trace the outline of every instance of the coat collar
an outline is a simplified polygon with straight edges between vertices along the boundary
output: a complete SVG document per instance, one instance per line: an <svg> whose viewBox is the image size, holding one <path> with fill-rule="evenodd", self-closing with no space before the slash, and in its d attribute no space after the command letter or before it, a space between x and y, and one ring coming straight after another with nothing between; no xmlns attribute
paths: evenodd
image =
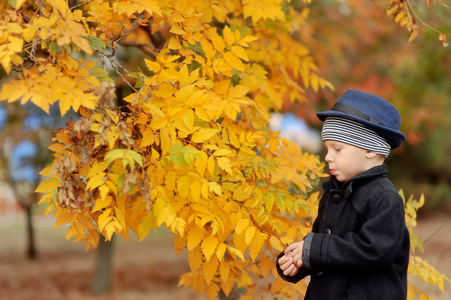
<svg viewBox="0 0 451 300"><path fill-rule="evenodd" d="M348 194L352 193L352 186L368 179L372 179L378 177L386 177L388 170L387 166L384 164L377 166L367 170L357 175L345 182L339 182L334 176L330 176L330 180L323 183L323 188L324 192L328 192L332 189L337 190L345 190L347 195Z"/></svg>

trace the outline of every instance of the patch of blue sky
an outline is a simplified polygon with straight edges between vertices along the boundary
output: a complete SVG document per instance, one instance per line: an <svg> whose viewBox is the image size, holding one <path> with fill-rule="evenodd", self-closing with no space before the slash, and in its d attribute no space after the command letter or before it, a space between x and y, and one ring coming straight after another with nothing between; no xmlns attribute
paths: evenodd
<svg viewBox="0 0 451 300"><path fill-rule="evenodd" d="M314 154L318 154L321 150L322 144L320 134L317 130L310 128L305 122L305 121L297 117L291 113L272 113L272 118L269 126L272 131L280 131L280 137L284 137L288 140L298 144L306 151Z"/></svg>

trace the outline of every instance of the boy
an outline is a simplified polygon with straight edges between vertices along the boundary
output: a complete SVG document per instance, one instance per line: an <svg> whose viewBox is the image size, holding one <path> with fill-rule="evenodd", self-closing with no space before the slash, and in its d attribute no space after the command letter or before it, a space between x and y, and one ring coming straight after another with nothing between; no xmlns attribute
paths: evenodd
<svg viewBox="0 0 451 300"><path fill-rule="evenodd" d="M277 271L284 280L295 283L307 276L311 276L305 299L313 300L346 299L401 300L407 298L407 272L410 245L409 234L405 224L403 202L397 190L387 177L387 168L384 162L390 150L400 146L405 139L405 135L399 131L401 119L395 107L381 97L349 88L337 101L331 110L317 113L318 118L324 121L321 136L328 153L325 158L330 170L330 181L323 183L324 193L319 203L318 216L313 225L312 232L307 235L303 241L291 244L277 257Z"/></svg>

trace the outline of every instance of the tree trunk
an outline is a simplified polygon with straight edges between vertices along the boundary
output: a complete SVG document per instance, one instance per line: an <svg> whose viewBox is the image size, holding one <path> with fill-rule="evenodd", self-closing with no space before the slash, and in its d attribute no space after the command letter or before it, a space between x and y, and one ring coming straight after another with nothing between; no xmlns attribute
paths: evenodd
<svg viewBox="0 0 451 300"><path fill-rule="evenodd" d="M35 244L34 229L32 219L32 204L25 209L26 213L27 233L27 255L29 259L34 260L36 259L37 255Z"/></svg>
<svg viewBox="0 0 451 300"><path fill-rule="evenodd" d="M104 237L100 235L100 239L98 244L97 253L98 257L95 271L92 279L91 292L94 294L104 294L109 292L111 287L112 275L111 268L112 270L113 250L113 245L114 237L112 237L111 241L105 241Z"/></svg>

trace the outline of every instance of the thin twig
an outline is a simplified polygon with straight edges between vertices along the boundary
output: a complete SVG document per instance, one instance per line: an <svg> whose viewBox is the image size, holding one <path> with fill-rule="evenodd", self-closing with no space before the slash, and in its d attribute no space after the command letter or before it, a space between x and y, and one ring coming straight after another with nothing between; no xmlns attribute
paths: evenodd
<svg viewBox="0 0 451 300"><path fill-rule="evenodd" d="M426 239L423 243L423 245L427 243L430 239L438 233L438 231L440 231L443 226L451 219L451 217L449 218L443 222L443 224L436 229L436 231Z"/></svg>
<svg viewBox="0 0 451 300"><path fill-rule="evenodd" d="M142 51L146 54L150 56L152 59L156 59L157 54L156 52L157 50L152 44L148 43L142 43L134 41L122 40L121 40L117 43L120 44L122 46L130 46L139 48ZM149 48L153 50L149 50L146 48Z"/></svg>
<svg viewBox="0 0 451 300"><path fill-rule="evenodd" d="M105 69L105 62L103 58L105 57L109 60L111 65L115 70L117 74L121 76L122 80L128 85L136 92L138 92L138 90L127 80L119 69L119 68L124 72L127 74L127 73L131 73L127 70L113 58L113 55L99 50L99 55L101 62Z"/></svg>
<svg viewBox="0 0 451 300"><path fill-rule="evenodd" d="M410 9L414 15L423 25L440 34L449 35L451 35L451 34L445 34L431 26L421 19L416 12L413 7L409 0L406 1Z"/></svg>
<svg viewBox="0 0 451 300"><path fill-rule="evenodd" d="M88 1L75 5L69 9L73 12L75 9L76 9L89 3L91 1Z"/></svg>

